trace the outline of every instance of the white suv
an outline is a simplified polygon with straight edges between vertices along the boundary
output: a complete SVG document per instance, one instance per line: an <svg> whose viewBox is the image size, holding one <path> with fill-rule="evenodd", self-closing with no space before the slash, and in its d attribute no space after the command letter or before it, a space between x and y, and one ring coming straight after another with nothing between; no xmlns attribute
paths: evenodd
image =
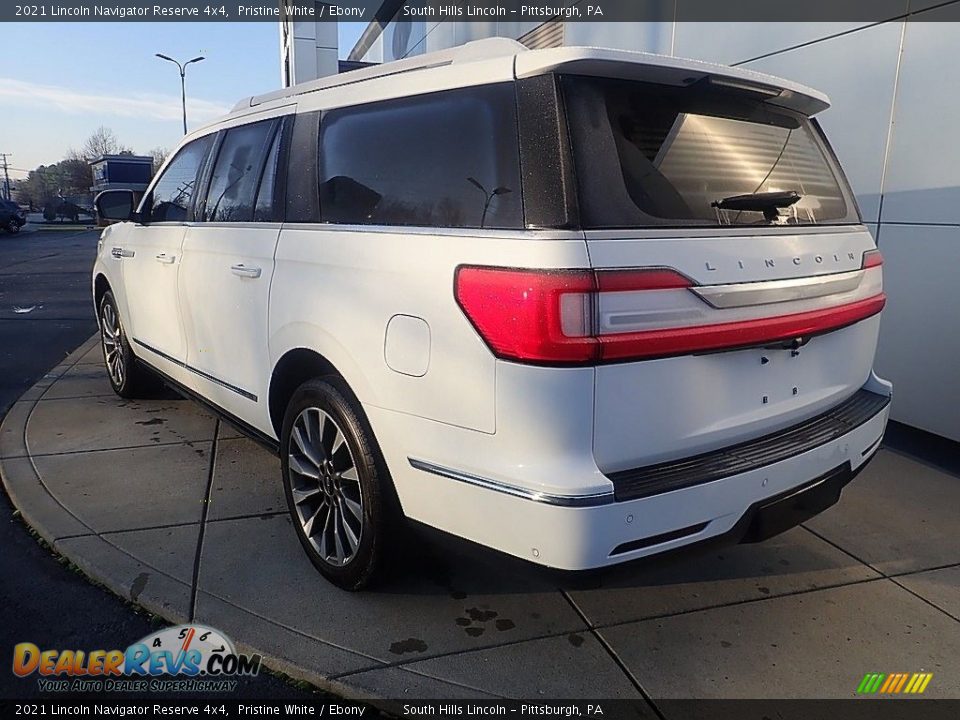
<svg viewBox="0 0 960 720"><path fill-rule="evenodd" d="M187 136L134 211L132 194L114 190L98 196L101 217L126 221L105 229L92 277L109 377L120 396L135 396L150 373L200 400L279 454L289 507L302 545L320 571L339 586L357 590L374 577L399 517L408 518L556 569L587 569L626 561L721 535L752 542L782 531L829 506L879 447L892 387L871 372L883 304L881 260L838 163L812 115L828 107L825 96L802 86L740 69L644 54L582 47L528 51L513 41L493 39L248 98L225 119Z"/></svg>

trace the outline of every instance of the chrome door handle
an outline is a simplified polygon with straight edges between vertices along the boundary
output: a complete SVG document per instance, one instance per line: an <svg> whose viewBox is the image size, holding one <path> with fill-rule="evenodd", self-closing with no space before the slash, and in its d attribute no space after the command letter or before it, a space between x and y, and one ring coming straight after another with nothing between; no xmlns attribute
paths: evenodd
<svg viewBox="0 0 960 720"><path fill-rule="evenodd" d="M175 255L168 255L165 253L161 253L155 256L155 258L158 262L165 264L171 264L175 262Z"/></svg>
<svg viewBox="0 0 960 720"><path fill-rule="evenodd" d="M111 256L118 259L123 258L131 258L135 256L135 252L131 250L127 250L123 248L117 247L113 247L111 251Z"/></svg>
<svg viewBox="0 0 960 720"><path fill-rule="evenodd" d="M231 267L231 272L236 275L242 277L257 278L261 277L262 269L258 267L248 267L242 264L237 264L232 266Z"/></svg>

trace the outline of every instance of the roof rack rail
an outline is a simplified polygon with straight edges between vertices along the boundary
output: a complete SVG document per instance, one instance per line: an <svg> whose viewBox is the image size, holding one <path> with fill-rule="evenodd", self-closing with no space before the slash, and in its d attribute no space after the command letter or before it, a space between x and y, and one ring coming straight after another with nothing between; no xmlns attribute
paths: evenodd
<svg viewBox="0 0 960 720"><path fill-rule="evenodd" d="M527 50L525 46L514 40L502 37L491 37L470 42L451 48L318 79L279 90L243 99L234 106L232 113L267 103L334 87L346 85L386 76L444 66L464 62L470 62L512 55Z"/></svg>

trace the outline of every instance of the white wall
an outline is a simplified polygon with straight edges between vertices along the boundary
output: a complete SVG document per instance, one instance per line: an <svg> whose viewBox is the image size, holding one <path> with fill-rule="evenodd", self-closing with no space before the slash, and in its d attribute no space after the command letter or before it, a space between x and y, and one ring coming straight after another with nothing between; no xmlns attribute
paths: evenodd
<svg viewBox="0 0 960 720"><path fill-rule="evenodd" d="M281 28L281 63L286 62L290 77L281 79L289 86L337 73L339 69L338 60L338 39L337 24L333 22L318 23L310 21L294 21Z"/></svg>

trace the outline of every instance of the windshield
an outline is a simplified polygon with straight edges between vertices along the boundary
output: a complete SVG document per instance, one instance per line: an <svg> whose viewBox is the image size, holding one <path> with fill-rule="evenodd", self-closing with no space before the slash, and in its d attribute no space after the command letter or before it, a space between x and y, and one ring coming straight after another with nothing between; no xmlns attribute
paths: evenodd
<svg viewBox="0 0 960 720"><path fill-rule="evenodd" d="M626 80L565 76L562 82L579 188L581 221L585 227L598 228L679 225L798 225L856 223L860 221L853 199L817 128L808 119L791 112L770 107L754 95L699 82L681 88Z"/></svg>

